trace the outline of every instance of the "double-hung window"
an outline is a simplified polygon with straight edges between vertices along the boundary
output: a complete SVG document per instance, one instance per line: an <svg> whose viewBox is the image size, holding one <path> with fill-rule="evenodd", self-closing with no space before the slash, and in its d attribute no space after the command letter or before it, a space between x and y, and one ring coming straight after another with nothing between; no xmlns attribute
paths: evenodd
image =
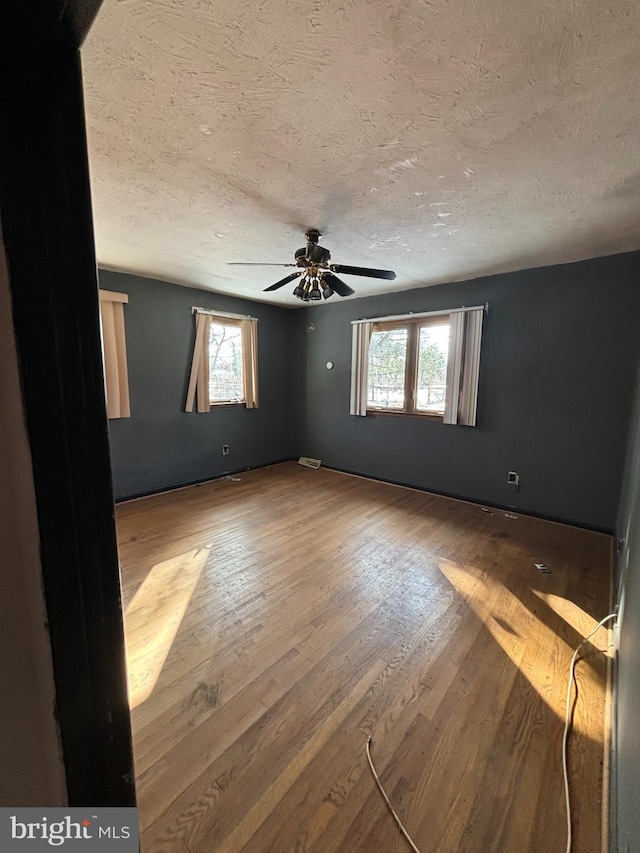
<svg viewBox="0 0 640 853"><path fill-rule="evenodd" d="M480 353L484 307L477 307L354 321L352 327L351 414L361 416L378 413L385 413L434 419L449 424L475 426L476 416Z"/></svg>
<svg viewBox="0 0 640 853"><path fill-rule="evenodd" d="M215 407L229 405L243 405L247 408L258 408L258 398L257 319L193 308L196 318L195 342L185 410L191 412L195 407L198 412L206 412Z"/></svg>
<svg viewBox="0 0 640 853"><path fill-rule="evenodd" d="M450 324L448 315L412 320L382 322L373 324L369 348L367 409L376 412L389 412L443 418L445 409L446 387Z"/></svg>

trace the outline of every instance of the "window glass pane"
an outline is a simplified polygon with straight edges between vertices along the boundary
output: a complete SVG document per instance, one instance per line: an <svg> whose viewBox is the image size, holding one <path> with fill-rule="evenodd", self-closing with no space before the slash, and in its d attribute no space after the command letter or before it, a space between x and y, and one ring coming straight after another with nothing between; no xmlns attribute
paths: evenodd
<svg viewBox="0 0 640 853"><path fill-rule="evenodd" d="M242 333L240 327L212 322L210 338L210 402L225 401L239 401L244 399L242 360Z"/></svg>
<svg viewBox="0 0 640 853"><path fill-rule="evenodd" d="M445 405L447 363L449 346L449 324L430 325L421 326L419 331L418 374L416 401L416 409L423 411L443 412Z"/></svg>
<svg viewBox="0 0 640 853"><path fill-rule="evenodd" d="M384 331L374 331L371 338L369 356L368 397L367 402L368 406L403 409L405 404L404 384L408 330L403 328Z"/></svg>

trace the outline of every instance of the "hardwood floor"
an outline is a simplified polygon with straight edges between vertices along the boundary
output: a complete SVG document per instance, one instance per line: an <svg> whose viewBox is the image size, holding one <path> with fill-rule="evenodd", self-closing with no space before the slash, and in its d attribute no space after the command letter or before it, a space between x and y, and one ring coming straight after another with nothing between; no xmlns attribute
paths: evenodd
<svg viewBox="0 0 640 853"><path fill-rule="evenodd" d="M117 514L124 593L137 778L144 853L386 853L409 850L374 784L364 753L367 736L373 734L372 754L381 779L421 853L548 853L565 850L565 821L560 755L567 674L572 649L609 610L610 538L525 517L509 519L504 513L322 469L315 471L287 463L240 476L120 505ZM607 632L601 629L577 669L579 696L570 747L575 853L600 853ZM553 574L539 574L533 562L547 563Z"/></svg>

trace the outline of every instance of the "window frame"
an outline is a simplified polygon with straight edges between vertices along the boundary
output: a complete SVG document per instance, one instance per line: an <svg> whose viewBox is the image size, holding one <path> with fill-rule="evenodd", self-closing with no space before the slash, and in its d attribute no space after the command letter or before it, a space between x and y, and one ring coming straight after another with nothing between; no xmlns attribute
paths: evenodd
<svg viewBox="0 0 640 853"><path fill-rule="evenodd" d="M424 327L443 325L450 326L450 313L444 313L428 317L418 317L414 319L392 320L373 323L371 331L372 337L375 332L390 331L397 329L407 329L407 339L405 355L404 404L403 408L376 406L372 406L367 401L366 414L375 415L424 418L430 420L443 422L445 413L445 404L441 412L436 412L417 409L417 389L419 362L419 351L420 330Z"/></svg>
<svg viewBox="0 0 640 853"><path fill-rule="evenodd" d="M211 355L210 351L211 341L211 328L213 325L224 326L232 326L240 329L240 336L242 351L243 366L240 371L241 375L242 387L243 396L241 400L212 400L210 390L211 384L210 379L208 389L209 405L210 409L241 407L246 407L247 399L247 392L245 379L246 373L244 366L244 360L246 356L244 348L243 323L243 319L220 316L211 314L209 328L209 339L207 343L207 350L209 358L209 366L211 362Z"/></svg>

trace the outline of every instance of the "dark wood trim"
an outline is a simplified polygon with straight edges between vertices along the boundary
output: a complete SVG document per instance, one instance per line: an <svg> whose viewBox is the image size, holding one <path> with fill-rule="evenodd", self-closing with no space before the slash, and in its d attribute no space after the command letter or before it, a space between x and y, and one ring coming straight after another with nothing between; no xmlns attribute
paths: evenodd
<svg viewBox="0 0 640 853"><path fill-rule="evenodd" d="M413 411L397 410L387 409L367 408L367 416L373 416L380 415L398 417L415 417L443 423L444 414L433 413L414 409Z"/></svg>
<svg viewBox="0 0 640 853"><path fill-rule="evenodd" d="M79 52L62 18L55 32L50 33L50 11L37 13L48 5L27 1L12 9L14 20L0 13L4 39L0 79L0 210L12 292L14 318L37 501L42 564L53 659L57 709L70 805L107 806L136 804L119 576L99 330L98 294Z"/></svg>
<svg viewBox="0 0 640 853"><path fill-rule="evenodd" d="M242 407L246 408L246 400L239 401L216 401L210 402L210 410L213 410L221 408L231 408Z"/></svg>
<svg viewBox="0 0 640 853"><path fill-rule="evenodd" d="M490 502L481 502L470 498L455 494L404 482L376 476L322 463L322 467L348 475L427 493L481 507L516 515L534 518L550 523L573 527L612 537L616 532L611 529L598 526L589 525L561 518L557 518L527 510L523 510L512 505L502 505Z"/></svg>
<svg viewBox="0 0 640 853"><path fill-rule="evenodd" d="M141 499L182 489L200 485L222 479L226 477L233 476L255 470L265 469L285 462L296 461L298 457L287 457L254 466L249 466L231 470L212 476L163 487L117 498L115 503L119 504Z"/></svg>

